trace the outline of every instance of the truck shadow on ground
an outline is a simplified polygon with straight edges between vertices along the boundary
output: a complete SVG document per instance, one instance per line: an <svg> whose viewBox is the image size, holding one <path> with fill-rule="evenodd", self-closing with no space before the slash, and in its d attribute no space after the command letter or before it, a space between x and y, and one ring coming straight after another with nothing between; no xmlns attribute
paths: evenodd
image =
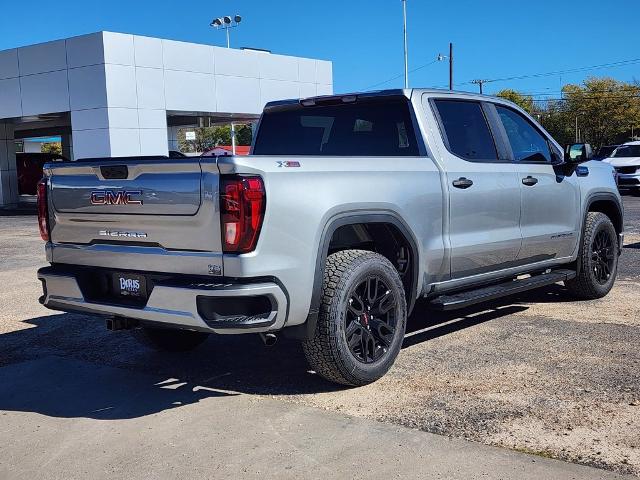
<svg viewBox="0 0 640 480"><path fill-rule="evenodd" d="M56 314L32 319L24 322L33 327L0 335L0 410L34 412L49 416L74 418L79 417L109 420L135 418L217 397L243 394L274 395L303 395L340 390L344 388L327 382L308 370L300 344L284 338L271 348L264 347L257 335L243 336L213 336L197 350L184 354L157 353L138 344L128 332L109 333L100 318L71 314ZM410 319L403 348L407 349L415 345L528 309L521 302L559 301L553 288L456 312L433 312L420 303Z"/></svg>
<svg viewBox="0 0 640 480"><path fill-rule="evenodd" d="M37 208L35 204L31 205L27 205L14 209L6 209L0 208L0 217L10 217L33 216L37 216Z"/></svg>

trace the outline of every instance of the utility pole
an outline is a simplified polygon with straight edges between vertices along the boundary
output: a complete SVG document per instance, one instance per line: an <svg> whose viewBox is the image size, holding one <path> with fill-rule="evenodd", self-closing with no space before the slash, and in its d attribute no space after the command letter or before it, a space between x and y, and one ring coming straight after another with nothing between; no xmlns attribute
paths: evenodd
<svg viewBox="0 0 640 480"><path fill-rule="evenodd" d="M407 19L406 0L401 0L403 7L403 32L404 54L404 88L407 89L409 88L408 70L408 53L407 30Z"/></svg>
<svg viewBox="0 0 640 480"><path fill-rule="evenodd" d="M453 55L453 43L450 43L449 46L449 90L453 90L453 63L454 59Z"/></svg>
<svg viewBox="0 0 640 480"><path fill-rule="evenodd" d="M482 94L483 94L483 84L488 82L488 80L480 79L475 79L477 80L472 80L470 83L479 85L479 93Z"/></svg>

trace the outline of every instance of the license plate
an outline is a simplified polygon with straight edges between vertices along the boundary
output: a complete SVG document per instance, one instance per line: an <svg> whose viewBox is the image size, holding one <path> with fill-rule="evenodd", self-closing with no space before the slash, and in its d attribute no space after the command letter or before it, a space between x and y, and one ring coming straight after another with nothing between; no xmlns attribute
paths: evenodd
<svg viewBox="0 0 640 480"><path fill-rule="evenodd" d="M146 299L147 294L145 277L141 275L125 273L114 273L112 278L113 282L113 290L115 294L124 297L139 299Z"/></svg>

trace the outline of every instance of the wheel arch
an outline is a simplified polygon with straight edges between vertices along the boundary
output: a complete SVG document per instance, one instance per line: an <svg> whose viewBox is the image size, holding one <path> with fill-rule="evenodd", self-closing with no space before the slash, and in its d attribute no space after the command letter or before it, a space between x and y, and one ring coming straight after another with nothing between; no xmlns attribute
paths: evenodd
<svg viewBox="0 0 640 480"><path fill-rule="evenodd" d="M404 285L407 296L407 313L411 312L417 299L419 272L419 253L417 241L409 226L395 213L387 212L358 212L336 215L325 224L321 235L316 258L311 303L306 321L301 325L284 329L287 336L300 339L313 337L316 326L321 298L323 277L326 260L329 254L334 236L341 228L352 226L388 226L394 229L410 251L410 261L411 267L409 283Z"/></svg>
<svg viewBox="0 0 640 480"><path fill-rule="evenodd" d="M624 208L619 198L614 193L595 193L590 195L586 198L584 212L579 234L579 240L574 254L576 261L582 247L584 232L588 214L591 212L598 212L603 213L610 218L618 235L622 236L624 228ZM619 245L619 253L622 253L622 245Z"/></svg>
<svg viewBox="0 0 640 480"><path fill-rule="evenodd" d="M606 295L612 287L615 280L615 271L611 268L617 266L617 258L622 252L624 221L624 212L620 199L613 194L599 193L588 197L586 204L576 259L573 263L577 276L564 283L568 291L579 298L592 300ZM591 262L592 255L591 246L595 238L587 234L594 234L595 228L589 224L589 214L601 214L610 220L614 235L618 237L614 242L618 244L617 255L614 255L614 263L609 266L609 276L604 284L592 276L597 274ZM598 254L597 262L601 260L601 254ZM597 216L592 217L595 221Z"/></svg>
<svg viewBox="0 0 640 480"><path fill-rule="evenodd" d="M618 234L623 233L624 227L624 210L622 204L616 196L612 194L601 193L589 196L586 203L586 207L584 215L583 226L587 215L590 212L598 212L603 213L610 218Z"/></svg>

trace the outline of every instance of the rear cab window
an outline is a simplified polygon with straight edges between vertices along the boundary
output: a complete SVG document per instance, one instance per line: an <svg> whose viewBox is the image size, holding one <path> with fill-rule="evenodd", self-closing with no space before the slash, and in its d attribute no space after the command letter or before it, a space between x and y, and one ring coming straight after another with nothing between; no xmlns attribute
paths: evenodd
<svg viewBox="0 0 640 480"><path fill-rule="evenodd" d="M408 98L359 99L353 103L323 104L310 106L292 105L267 109L262 116L253 149L253 155L298 156L386 156L395 157L420 155L420 151L417 133L414 126Z"/></svg>
<svg viewBox="0 0 640 480"><path fill-rule="evenodd" d="M444 141L449 151L455 155L465 160L478 162L487 161L498 161L498 156L494 140L480 102L464 100L451 100L435 99L434 104L438 115Z"/></svg>

